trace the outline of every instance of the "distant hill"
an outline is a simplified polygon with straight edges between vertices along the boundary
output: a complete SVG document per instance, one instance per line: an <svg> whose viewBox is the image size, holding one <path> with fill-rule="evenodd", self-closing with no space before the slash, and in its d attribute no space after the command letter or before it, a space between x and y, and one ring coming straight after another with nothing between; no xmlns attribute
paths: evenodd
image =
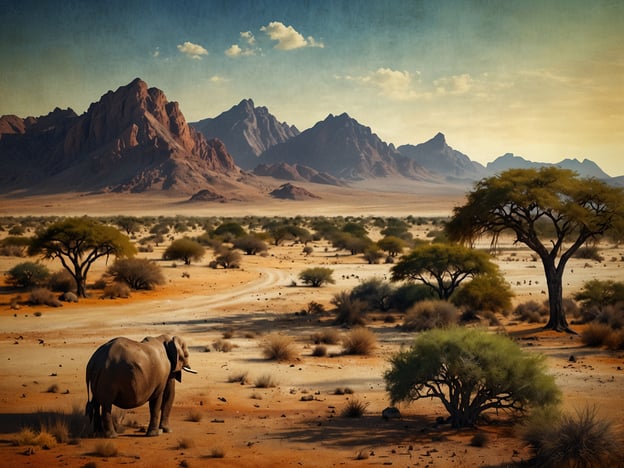
<svg viewBox="0 0 624 468"><path fill-rule="evenodd" d="M256 167L259 155L274 145L284 142L300 133L296 127L279 121L270 113L266 107L255 107L252 99L246 99L214 118L209 118L190 124L207 138L218 138L226 144L237 165L244 169L250 170Z"/></svg>
<svg viewBox="0 0 624 468"><path fill-rule="evenodd" d="M278 179L296 181L307 181L322 184L340 186L346 185L344 181L327 173L322 173L310 167L298 164L291 165L285 162L281 162L270 165L264 164L258 165L254 170L254 175L265 176L269 176Z"/></svg>
<svg viewBox="0 0 624 468"><path fill-rule="evenodd" d="M149 190L170 190L182 193L191 193L223 183L225 188L232 189L239 185L240 170L220 140L207 140L199 133L188 126L176 102L169 102L162 91L156 88L148 88L145 82L137 78L127 85L105 94L79 117L71 110L56 109L44 117L20 119L14 116L5 116L0 119L0 186L2 191L25 189L38 192L95 191L143 192Z"/></svg>
<svg viewBox="0 0 624 468"><path fill-rule="evenodd" d="M259 158L259 163L270 165L278 163L307 166L324 173L347 180L356 180L392 176L402 176L418 180L430 179L432 175L413 160L402 155L391 145L384 142L367 127L360 124L354 119L344 113L337 116L331 115L311 128L292 138L265 151Z"/></svg>
<svg viewBox="0 0 624 468"><path fill-rule="evenodd" d="M427 142L415 145L402 145L397 148L399 152L403 155L413 159L420 165L432 172L438 173L445 176L449 180L466 180L471 181L479 179L488 174L484 166L471 160L468 156L452 148L447 144L445 136L441 133L437 133L434 137Z"/></svg>
<svg viewBox="0 0 624 468"><path fill-rule="evenodd" d="M293 185L291 183L287 183L274 190L269 193L272 197L281 199L298 200L316 199L321 198L313 194L304 188Z"/></svg>
<svg viewBox="0 0 624 468"><path fill-rule="evenodd" d="M594 177L600 179L607 180L611 177L603 171L597 164L585 158L582 162L577 159L565 159L557 163L533 162L511 153L507 153L497 158L493 162L487 163L486 169L492 173L499 173L512 168L537 168L547 166L555 166L576 171L581 177Z"/></svg>

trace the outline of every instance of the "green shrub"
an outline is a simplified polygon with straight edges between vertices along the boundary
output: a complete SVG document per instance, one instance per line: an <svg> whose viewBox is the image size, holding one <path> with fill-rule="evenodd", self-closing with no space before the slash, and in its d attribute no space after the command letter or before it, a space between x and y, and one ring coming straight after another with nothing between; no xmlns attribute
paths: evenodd
<svg viewBox="0 0 624 468"><path fill-rule="evenodd" d="M434 328L439 328L448 327L452 325L457 324L460 314L459 310L452 304L446 301L436 300L428 300L417 303L408 310L404 318L403 329L410 331L419 331L428 330Z"/></svg>
<svg viewBox="0 0 624 468"><path fill-rule="evenodd" d="M163 254L163 260L183 260L186 265L190 265L192 261L200 261L205 254L205 248L197 242L188 238L182 238L173 241Z"/></svg>
<svg viewBox="0 0 624 468"><path fill-rule="evenodd" d="M333 270L329 268L323 267L315 267L306 269L299 273L299 277L304 284L307 284L313 287L319 287L326 283L334 284L335 282L332 276Z"/></svg>
<svg viewBox="0 0 624 468"><path fill-rule="evenodd" d="M417 283L406 283L395 289L390 300L391 306L400 312L405 312L418 302L437 298L437 296L432 289L426 285Z"/></svg>
<svg viewBox="0 0 624 468"><path fill-rule="evenodd" d="M367 311L387 311L390 307L390 298L392 297L393 289L390 283L379 278L371 278L362 281L359 285L352 289L350 295L353 300L361 300L366 306Z"/></svg>
<svg viewBox="0 0 624 468"><path fill-rule="evenodd" d="M511 338L476 329L455 327L447 329L433 329L419 334L410 349L401 351L392 356L390 360L391 367L384 375L387 390L393 404L403 401L409 402L423 398L439 398L450 415L450 421L453 427L463 427L475 425L485 410L503 410L515 415L523 414L528 407L551 405L559 402L560 394L553 376L547 374L544 356L523 351Z"/></svg>
<svg viewBox="0 0 624 468"><path fill-rule="evenodd" d="M45 265L35 262L24 262L16 265L8 271L7 276L8 283L16 287L30 288L44 284L51 274Z"/></svg>
<svg viewBox="0 0 624 468"><path fill-rule="evenodd" d="M477 276L469 282L461 285L456 291L451 298L452 303L459 307L464 307L476 311L487 311L508 314L512 306L511 300L514 295L507 281L499 274L493 274L489 275L481 275Z"/></svg>

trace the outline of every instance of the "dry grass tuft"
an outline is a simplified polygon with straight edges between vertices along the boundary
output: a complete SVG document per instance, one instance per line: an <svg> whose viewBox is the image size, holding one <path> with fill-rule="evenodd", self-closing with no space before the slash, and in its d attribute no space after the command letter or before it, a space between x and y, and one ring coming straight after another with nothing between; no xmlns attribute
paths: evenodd
<svg viewBox="0 0 624 468"><path fill-rule="evenodd" d="M101 441L96 444L93 454L100 457L107 458L114 457L118 456L119 452L117 446L111 441Z"/></svg>
<svg viewBox="0 0 624 468"><path fill-rule="evenodd" d="M199 422L201 421L203 417L203 413L198 409L191 409L187 414L185 420L191 422Z"/></svg>
<svg viewBox="0 0 624 468"><path fill-rule="evenodd" d="M219 339L215 341L212 344L213 349L217 352L224 352L224 353L232 351L236 346L229 341L223 339Z"/></svg>
<svg viewBox="0 0 624 468"><path fill-rule="evenodd" d="M247 371L235 374L231 374L227 379L228 383L239 383L242 385L248 384L249 382L248 373Z"/></svg>
<svg viewBox="0 0 624 468"><path fill-rule="evenodd" d="M213 448L210 453L210 458L224 458L225 456L225 450L221 448Z"/></svg>
<svg viewBox="0 0 624 468"><path fill-rule="evenodd" d="M343 339L343 353L349 355L370 355L377 347L377 338L374 332L368 329L361 327L363 328L356 328L350 331Z"/></svg>
<svg viewBox="0 0 624 468"><path fill-rule="evenodd" d="M273 388L277 386L277 382L273 376L269 374L263 374L263 375L259 377L255 380L255 384L256 388Z"/></svg>
<svg viewBox="0 0 624 468"><path fill-rule="evenodd" d="M349 418L358 418L364 415L369 404L368 402L363 402L356 398L355 398L348 401L346 406L343 409L340 414L342 417Z"/></svg>
<svg viewBox="0 0 624 468"><path fill-rule="evenodd" d="M183 437L183 438L178 439L177 443L178 441L177 449L187 449L195 447L196 445L195 441L191 438L187 437Z"/></svg>
<svg viewBox="0 0 624 468"><path fill-rule="evenodd" d="M273 334L266 337L262 345L263 354L266 359L280 361L278 362L293 361L297 358L297 353L294 347L294 341L291 337L279 334Z"/></svg>

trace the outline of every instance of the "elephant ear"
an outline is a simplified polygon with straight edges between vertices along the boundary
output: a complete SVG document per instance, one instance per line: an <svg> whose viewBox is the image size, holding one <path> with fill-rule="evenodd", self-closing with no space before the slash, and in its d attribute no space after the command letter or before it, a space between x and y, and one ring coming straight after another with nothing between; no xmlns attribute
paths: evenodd
<svg viewBox="0 0 624 468"><path fill-rule="evenodd" d="M168 357L171 364L171 376L175 378L179 382L181 382L181 378L182 360L179 358L182 351L176 337L174 337L166 342L165 345Z"/></svg>

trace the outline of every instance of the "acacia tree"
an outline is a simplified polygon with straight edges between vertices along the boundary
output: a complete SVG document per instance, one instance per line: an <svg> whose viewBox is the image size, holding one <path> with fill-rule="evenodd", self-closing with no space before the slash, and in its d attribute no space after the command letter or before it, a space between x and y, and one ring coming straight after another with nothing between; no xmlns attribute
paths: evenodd
<svg viewBox="0 0 624 468"><path fill-rule="evenodd" d="M400 259L398 263L391 268L392 281L407 280L417 280L428 286L443 300L448 300L455 290L465 279L479 275L496 273L497 268L486 252L473 249L457 244L434 243L417 247Z"/></svg>
<svg viewBox="0 0 624 468"><path fill-rule="evenodd" d="M424 398L435 398L440 400L449 414L452 427L473 426L483 412L489 410L502 410L521 415L530 406L545 406L557 404L561 398L553 376L547 374L544 356L524 351L508 337L475 329L456 327L448 329L433 329L418 335L410 349L400 351L390 358L391 367L384 375L387 390L393 403L404 401L409 402Z"/></svg>
<svg viewBox="0 0 624 468"><path fill-rule="evenodd" d="M579 178L574 172L554 167L545 167L540 169L512 169L477 182L465 205L455 208L453 217L446 226L446 232L452 240L471 243L485 234L492 234L492 244L495 245L500 234L506 231L514 233L516 237L515 242L523 243L538 255L543 265L548 289L550 316L545 328L560 331L570 331L563 308L563 275L567 262L580 247L589 241L595 241L612 229L621 231L624 224L624 190L610 186L596 179Z"/></svg>
<svg viewBox="0 0 624 468"><path fill-rule="evenodd" d="M114 256L121 258L134 256L136 249L128 237L113 227L105 225L92 218L86 217L73 217L56 222L35 234L28 249L29 256L42 254L45 259L59 259L64 267L74 278L78 297L86 297L86 282L88 271L95 261L102 257Z"/></svg>

